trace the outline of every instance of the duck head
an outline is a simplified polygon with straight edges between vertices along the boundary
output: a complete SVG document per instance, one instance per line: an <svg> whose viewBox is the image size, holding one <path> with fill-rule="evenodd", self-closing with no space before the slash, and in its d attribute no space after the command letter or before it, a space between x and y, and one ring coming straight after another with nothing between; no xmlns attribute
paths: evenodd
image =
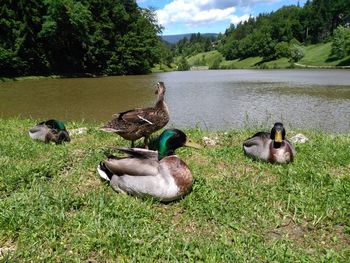
<svg viewBox="0 0 350 263"><path fill-rule="evenodd" d="M182 131L178 129L167 129L163 131L163 132L159 137L158 142L159 140L159 146L158 150L159 160L167 156L173 155L175 154L175 150L181 147L201 148L201 146L195 143L187 141L187 139L186 134Z"/></svg>
<svg viewBox="0 0 350 263"><path fill-rule="evenodd" d="M282 144L282 143L285 139L285 135L286 133L285 128L284 128L282 123L278 122L276 122L273 127L270 134L270 139L273 140L273 147L275 148L279 148Z"/></svg>
<svg viewBox="0 0 350 263"><path fill-rule="evenodd" d="M62 130L60 131L59 131L55 139L56 144L61 144L63 142L70 142L70 137L68 132L66 131L68 130Z"/></svg>
<svg viewBox="0 0 350 263"><path fill-rule="evenodd" d="M164 96L166 89L164 83L165 82L158 82L157 84L157 88L155 92L155 94L159 95L158 96L158 100L163 99L164 97Z"/></svg>

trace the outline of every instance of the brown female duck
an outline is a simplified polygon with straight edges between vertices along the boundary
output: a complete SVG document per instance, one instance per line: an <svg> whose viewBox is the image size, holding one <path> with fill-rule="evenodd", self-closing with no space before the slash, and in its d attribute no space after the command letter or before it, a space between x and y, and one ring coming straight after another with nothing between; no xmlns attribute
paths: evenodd
<svg viewBox="0 0 350 263"><path fill-rule="evenodd" d="M267 161L271 163L287 163L292 162L296 154L295 150L291 143L287 140L285 138L286 131L282 123L277 122L274 125L270 133L266 132L259 132L255 134L250 138L243 142L243 149L246 155L256 159Z"/></svg>
<svg viewBox="0 0 350 263"><path fill-rule="evenodd" d="M148 146L148 137L154 132L164 127L168 123L169 119L169 114L167 106L164 100L164 97L166 89L163 82L159 82L157 85L157 89L156 94L158 94L158 98L156 103L154 107L140 108L134 109L127 111L119 113L114 118L104 125L101 129L108 132L114 132L118 134L125 139L131 140L131 147L134 147L134 141L144 136L144 142L146 149Z"/></svg>

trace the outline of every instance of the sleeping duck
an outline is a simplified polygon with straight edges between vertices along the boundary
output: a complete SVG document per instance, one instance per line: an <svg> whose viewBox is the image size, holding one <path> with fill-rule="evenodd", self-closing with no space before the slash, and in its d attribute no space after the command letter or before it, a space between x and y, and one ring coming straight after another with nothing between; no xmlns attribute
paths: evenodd
<svg viewBox="0 0 350 263"><path fill-rule="evenodd" d="M64 123L60 120L50 119L51 120L44 121L38 124L34 127L29 130L29 135L32 139L36 140L40 140L46 143L50 142L51 141L55 142L56 144L60 144L63 142L68 142L70 141L70 137L68 132L65 127Z"/></svg>
<svg viewBox="0 0 350 263"><path fill-rule="evenodd" d="M250 138L243 142L243 149L246 154L251 157L262 160L267 161L271 163L287 163L292 162L296 154L295 150L291 143L287 140L285 138L286 131L282 123L277 122L274 125L270 133L266 132L259 132L255 134Z"/></svg>
<svg viewBox="0 0 350 263"><path fill-rule="evenodd" d="M169 114L167 106L164 100L164 97L166 89L163 82L158 82L157 87L156 94L158 94L158 98L156 103L154 107L140 108L134 109L124 112L118 113L115 118L106 123L101 129L101 130L109 132L114 132L118 134L125 139L131 140L131 147L134 147L134 141L143 137L144 137L144 144L147 149L148 147L148 138L150 134L161 129L168 123L169 119Z"/></svg>
<svg viewBox="0 0 350 263"><path fill-rule="evenodd" d="M125 153L129 156L122 158L111 156L100 163L97 168L99 175L103 178L109 181L114 190L121 193L127 193L138 196L152 196L162 201L168 202L178 199L185 195L191 190L192 184L192 174L185 162L175 155L175 150L180 147L185 146L200 148L200 146L190 142L187 142L185 133L177 129L167 129L160 135L158 151L136 148L122 149L124 148L116 148L121 152Z"/></svg>

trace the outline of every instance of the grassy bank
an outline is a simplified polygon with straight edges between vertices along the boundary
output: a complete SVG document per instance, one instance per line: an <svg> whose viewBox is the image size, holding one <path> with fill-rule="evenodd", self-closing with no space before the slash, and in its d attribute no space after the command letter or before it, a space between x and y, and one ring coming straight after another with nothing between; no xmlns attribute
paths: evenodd
<svg viewBox="0 0 350 263"><path fill-rule="evenodd" d="M115 135L101 132L88 123L68 123L67 128L88 127L86 134L72 136L71 143L63 145L45 144L30 140L27 131L36 121L11 119L0 121L0 259L6 262L41 261L81 261L104 262L131 261L152 262L156 261L255 262L350 262L350 135L333 135L309 131L301 131L310 139L308 143L296 145L298 154L294 163L286 166L277 166L251 160L242 154L241 142L254 130L234 130L223 133L208 132L195 129L187 130L188 137L202 144L202 136L218 137L218 144L198 150L184 148L178 150L178 154L189 166L194 176L193 191L180 201L166 204L150 199L141 199L115 193L107 184L100 180L96 170L97 163L104 158L104 149L108 146L129 146L128 142ZM288 131L290 137L298 131Z"/></svg>
<svg viewBox="0 0 350 263"><path fill-rule="evenodd" d="M32 76L14 77L0 77L0 82L13 81L31 80L49 79L56 79L61 78L64 76L55 75L52 75L48 76Z"/></svg>
<svg viewBox="0 0 350 263"><path fill-rule="evenodd" d="M209 51L211 52L200 53L195 55L188 58L187 59L190 66L194 66L198 65L205 66L209 66L213 65L214 61L218 59L220 60L220 69L246 69L255 68L272 69L297 67L299 65L291 65L287 58L281 58L274 60L269 61L265 61L260 57L251 57L244 59L227 60L217 51ZM305 52L304 58L299 61L300 67L331 67L350 67L350 56L343 59L336 59L331 56L331 42L328 43L322 43L314 45L309 45L304 48Z"/></svg>

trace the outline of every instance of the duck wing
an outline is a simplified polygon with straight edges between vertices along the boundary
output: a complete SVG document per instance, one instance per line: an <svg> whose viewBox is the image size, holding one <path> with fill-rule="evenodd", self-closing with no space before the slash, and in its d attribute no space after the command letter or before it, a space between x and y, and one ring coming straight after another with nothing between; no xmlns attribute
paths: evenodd
<svg viewBox="0 0 350 263"><path fill-rule="evenodd" d="M117 148L119 147L115 148L115 149L121 152L128 154L129 156L130 157L142 159L146 159L158 161L158 151L156 151L140 148Z"/></svg>
<svg viewBox="0 0 350 263"><path fill-rule="evenodd" d="M246 147L250 147L260 145L265 141L269 139L270 137L270 133L266 132L258 132L251 137L244 141L243 145Z"/></svg>
<svg viewBox="0 0 350 263"><path fill-rule="evenodd" d="M147 123L153 125L157 117L155 108L150 107L148 108L141 108L130 110L125 112L119 113L118 118L120 120L122 120L128 123L138 124L142 125Z"/></svg>
<svg viewBox="0 0 350 263"><path fill-rule="evenodd" d="M103 162L106 168L114 174L120 176L125 174L135 176L150 176L158 174L159 165L158 158L158 152L144 149L136 148L125 149L123 148L116 148L121 152L125 153L130 156L125 158L119 159L113 158L109 158Z"/></svg>
<svg viewBox="0 0 350 263"><path fill-rule="evenodd" d="M47 132L50 130L44 125L38 124L38 125L32 128L29 129L30 133L43 132L45 132L43 131Z"/></svg>

